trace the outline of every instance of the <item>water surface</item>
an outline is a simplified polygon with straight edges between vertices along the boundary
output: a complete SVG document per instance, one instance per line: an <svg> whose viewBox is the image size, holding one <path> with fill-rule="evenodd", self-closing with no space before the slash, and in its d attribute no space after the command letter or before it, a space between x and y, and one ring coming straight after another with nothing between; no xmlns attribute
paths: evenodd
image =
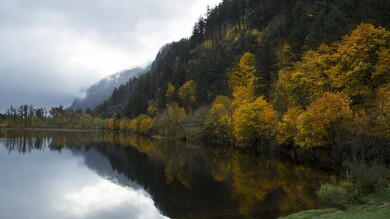
<svg viewBox="0 0 390 219"><path fill-rule="evenodd" d="M181 144L155 141L144 137L110 133L65 133L43 132L0 132L0 218L175 218L272 218L308 208L315 208L319 206L315 192L320 184L329 181L329 174L318 170L266 155L255 155L232 149L201 146L193 143Z"/></svg>

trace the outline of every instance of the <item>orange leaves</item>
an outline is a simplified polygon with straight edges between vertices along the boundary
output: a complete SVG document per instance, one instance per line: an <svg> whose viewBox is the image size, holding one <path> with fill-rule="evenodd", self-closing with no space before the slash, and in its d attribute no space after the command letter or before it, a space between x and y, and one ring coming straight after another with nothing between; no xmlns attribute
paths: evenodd
<svg viewBox="0 0 390 219"><path fill-rule="evenodd" d="M141 115L131 120L129 125L131 130L135 133L142 134L146 134L149 132L153 125L154 119L144 114L141 114Z"/></svg>
<svg viewBox="0 0 390 219"><path fill-rule="evenodd" d="M272 107L262 96L256 98L255 93L255 86L257 79L255 76L255 56L247 51L241 58L236 67L231 70L229 77L229 83L232 88L232 94L234 98L231 104L229 97L217 97L209 111L207 119L204 127L205 131L211 131L215 137L231 138L231 128L233 131L233 136L237 142L251 145L258 139L263 138L269 138L275 134L277 127L277 113Z"/></svg>
<svg viewBox="0 0 390 219"><path fill-rule="evenodd" d="M308 106L307 110L298 117L297 126L297 135L295 141L295 143L301 147L315 147L330 146L335 139L335 135L346 125L348 120L352 118L352 112L349 106L351 101L344 94L327 92L317 99Z"/></svg>
<svg viewBox="0 0 390 219"><path fill-rule="evenodd" d="M370 24L361 24L349 35L344 37L341 41L335 43L330 46L322 45L315 51L307 51L303 56L301 61L297 62L291 67L282 69L279 73L279 80L277 83L278 95L285 95L284 99L287 100L289 106L298 105L305 107L312 101L320 96L326 91L340 91L344 93L354 100L372 98L376 88L389 82L390 44L390 32L381 27L377 28ZM361 102L354 102L354 105L359 105Z"/></svg>

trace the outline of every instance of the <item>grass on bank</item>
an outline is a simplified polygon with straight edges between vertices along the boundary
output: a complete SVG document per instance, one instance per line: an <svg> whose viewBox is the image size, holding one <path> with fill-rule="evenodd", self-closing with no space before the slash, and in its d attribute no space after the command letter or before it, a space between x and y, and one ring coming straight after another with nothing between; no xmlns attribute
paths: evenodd
<svg viewBox="0 0 390 219"><path fill-rule="evenodd" d="M362 198L362 203L360 204L348 205L346 210L344 211L334 208L318 209L302 211L282 218L280 219L296 219L317 218L354 219L386 219L390 218L390 187L384 191L368 195Z"/></svg>

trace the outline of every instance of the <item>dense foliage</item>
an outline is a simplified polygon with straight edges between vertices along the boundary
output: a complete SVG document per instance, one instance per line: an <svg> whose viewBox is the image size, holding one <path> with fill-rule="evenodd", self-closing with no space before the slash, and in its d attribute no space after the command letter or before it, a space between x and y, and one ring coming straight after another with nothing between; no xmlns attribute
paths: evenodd
<svg viewBox="0 0 390 219"><path fill-rule="evenodd" d="M366 152L385 145L389 142L389 86L390 38L388 18L389 5L388 1L350 0L339 1L285 0L225 0L213 8L207 8L207 12L196 21L190 38L165 45L158 54L149 71L114 90L110 99L96 108L97 115L106 119L106 127L115 130L131 130L138 133L147 133L153 128L161 135L169 137L182 137L202 135L206 140L254 145L265 140L305 148L329 148L341 152L347 148L360 148L356 155L378 156ZM41 116L40 109L35 110L35 116L29 116L28 110L21 109L18 120L13 112L8 113L4 123L9 126L18 121L25 126L37 126L40 122L31 122L32 118L50 117L51 126L80 127L94 127L87 113L74 119L77 113L60 108L52 108L51 116ZM75 120L85 122L76 125Z"/></svg>

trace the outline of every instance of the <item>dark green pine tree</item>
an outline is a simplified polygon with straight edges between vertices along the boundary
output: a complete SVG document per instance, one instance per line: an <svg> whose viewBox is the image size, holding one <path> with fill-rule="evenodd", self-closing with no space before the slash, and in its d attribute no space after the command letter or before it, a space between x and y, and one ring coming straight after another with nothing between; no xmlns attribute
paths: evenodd
<svg viewBox="0 0 390 219"><path fill-rule="evenodd" d="M271 85L276 81L277 77L277 59L275 53L272 49L271 45L268 39L265 39L263 43L259 46L255 54L256 60L256 75L259 79L259 83L256 88L258 95L263 95L269 100L271 88Z"/></svg>
<svg viewBox="0 0 390 219"><path fill-rule="evenodd" d="M311 48L316 48L322 43L328 44L334 41L338 40L349 31L348 25L348 21L345 15L339 8L332 4L330 5L326 4L322 4L319 13L315 16L312 28L310 33L307 38L307 45Z"/></svg>

